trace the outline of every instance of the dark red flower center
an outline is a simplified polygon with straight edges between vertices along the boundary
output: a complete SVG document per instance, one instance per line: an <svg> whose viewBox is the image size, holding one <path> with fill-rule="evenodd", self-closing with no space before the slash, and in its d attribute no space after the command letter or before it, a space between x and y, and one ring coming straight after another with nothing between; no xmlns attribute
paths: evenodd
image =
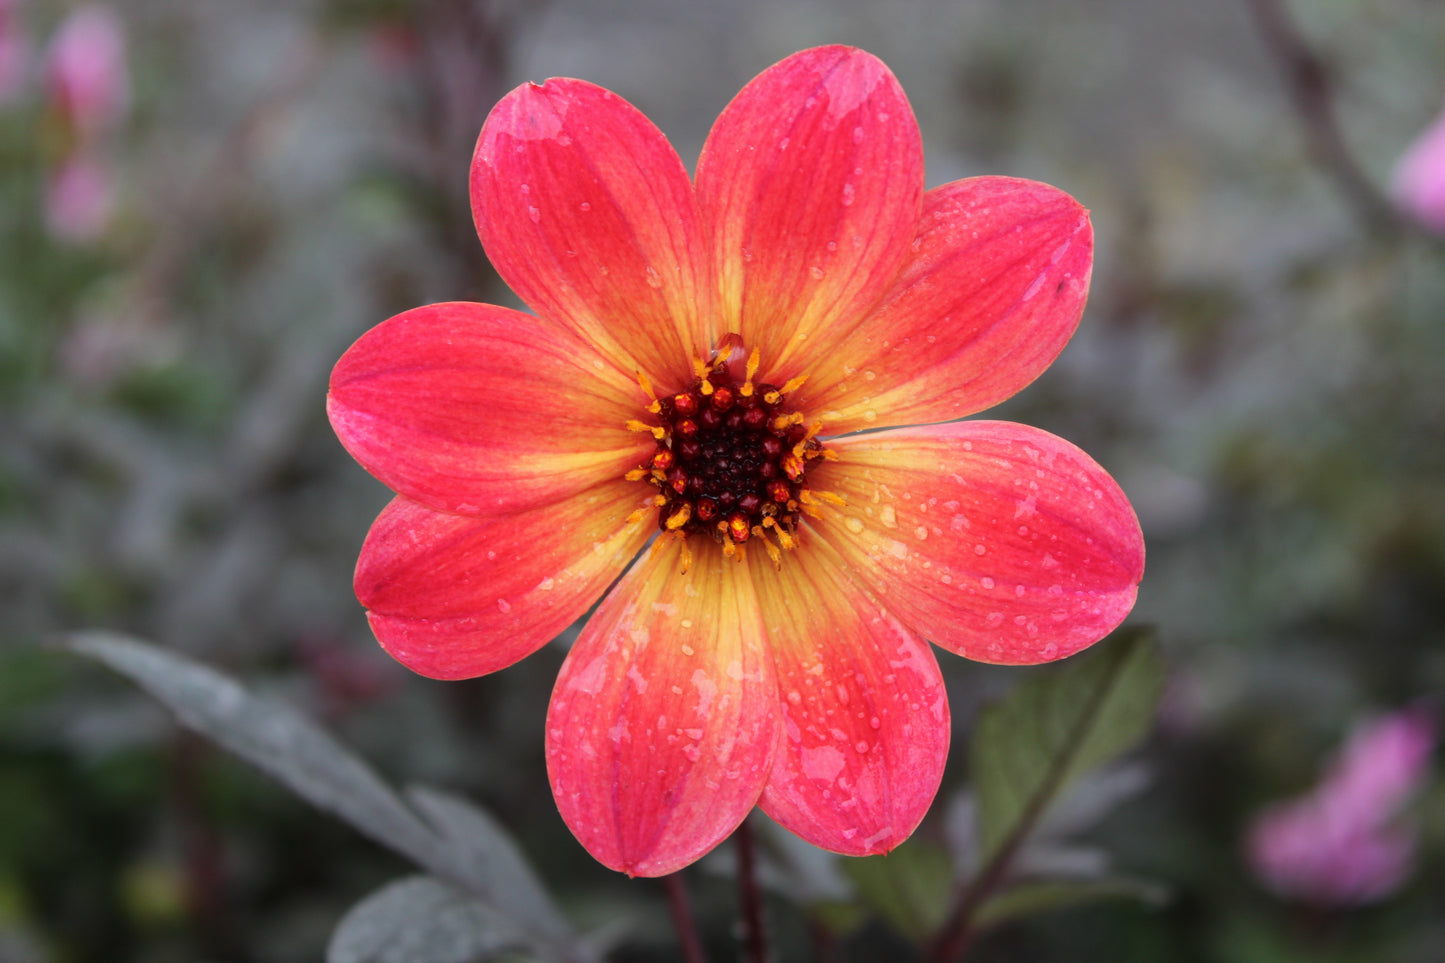
<svg viewBox="0 0 1445 963"><path fill-rule="evenodd" d="M829 454L816 437L820 424L806 425L804 415L787 404L787 393L802 384L799 378L781 387L753 380L759 363L756 351L746 360L740 338L729 334L706 363L697 362L697 378L683 390L657 398L648 409L657 425L637 421L632 427L652 432L658 443L649 463L628 474L657 487L658 528L686 536L707 533L732 553L735 545L771 535L783 549L794 547L794 532L811 502L806 484L810 466ZM770 556L777 558L775 546L766 541Z"/></svg>

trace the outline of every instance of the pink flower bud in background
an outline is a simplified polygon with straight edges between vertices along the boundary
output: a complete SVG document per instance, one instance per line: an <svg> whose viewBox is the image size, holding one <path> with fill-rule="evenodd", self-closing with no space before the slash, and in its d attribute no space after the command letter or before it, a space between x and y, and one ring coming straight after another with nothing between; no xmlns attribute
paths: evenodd
<svg viewBox="0 0 1445 963"><path fill-rule="evenodd" d="M1352 906L1383 900L1401 886L1409 874L1416 846L1414 828L1396 822L1396 817L1425 781L1436 736L1434 720L1422 710L1396 713L1357 728L1322 780L1308 795L1264 809L1254 820L1247 839L1247 856L1252 868L1266 887L1283 898L1321 905Z"/></svg>
<svg viewBox="0 0 1445 963"><path fill-rule="evenodd" d="M0 0L0 104L15 98L24 86L30 55L30 42L18 15L19 0Z"/></svg>
<svg viewBox="0 0 1445 963"><path fill-rule="evenodd" d="M1445 234L1445 112L1441 112L1406 151L1397 164L1392 180L1391 192L1395 202L1402 211L1433 233Z"/></svg>
<svg viewBox="0 0 1445 963"><path fill-rule="evenodd" d="M107 166L87 154L76 153L62 161L50 172L45 193L45 213L47 228L54 237L67 242L80 243L93 240L100 235L108 224L114 205L114 187L111 174Z"/></svg>
<svg viewBox="0 0 1445 963"><path fill-rule="evenodd" d="M46 75L49 99L82 141L87 141L117 125L125 114L129 99L129 82L126 61L126 42L123 24L109 6L87 5L77 9L65 19L52 40L47 58Z"/></svg>

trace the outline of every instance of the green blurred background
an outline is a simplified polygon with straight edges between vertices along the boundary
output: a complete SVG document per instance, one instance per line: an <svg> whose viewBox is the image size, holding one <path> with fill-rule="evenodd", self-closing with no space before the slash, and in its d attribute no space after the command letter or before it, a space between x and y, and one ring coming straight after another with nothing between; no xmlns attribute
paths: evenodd
<svg viewBox="0 0 1445 963"><path fill-rule="evenodd" d="M1376 216L1311 149L1305 122L1245 0L616 0L356 2L125 0L112 7L127 36L127 106L86 148L112 180L109 208L82 232L56 225L51 191L77 140L45 84L47 45L75 4L29 0L0 4L0 18L30 53L0 112L0 961L314 961L345 908L406 866L175 725L134 687L43 643L82 626L122 629L228 670L320 719L394 781L424 780L466 793L501 816L579 922L633 921L616 959L669 960L673 940L656 883L625 880L593 863L568 835L552 805L542 762L542 716L563 648L557 644L498 676L459 684L420 680L377 650L349 586L358 545L388 493L347 457L327 427L322 403L329 367L352 340L390 314L432 300L514 302L481 255L464 193L471 148L487 109L517 82L579 76L618 91L656 120L691 166L713 118L742 84L776 59L815 43L850 42L883 57L908 90L924 134L930 185L981 172L1041 178L1070 191L1092 210L1099 245L1092 298L1075 341L1036 384L996 412L1072 439L1114 473L1139 510L1150 557L1133 622L1157 627L1171 670L1158 727L1141 756L1150 785L1092 833L1120 866L1172 888L1162 908L1108 903L1002 928L976 946L977 960L1440 961L1445 955L1445 794L1437 778L1414 809L1423 826L1420 860L1408 884L1379 905L1335 912L1296 906L1268 894L1247 870L1240 840L1261 805L1305 790L1353 723L1440 695L1445 672L1445 247L1406 223ZM1445 88L1445 5L1427 0L1295 0L1289 9L1324 68L1345 144L1374 191L1385 192L1394 161L1437 111ZM967 784L966 735L978 706L1027 673L984 669L941 654L958 730L943 793L920 838L942 840L946 801ZM706 936L726 959L734 910L730 883L704 866L692 879ZM862 914L841 959L907 958L900 936ZM808 959L805 921L781 898L769 906L783 959Z"/></svg>

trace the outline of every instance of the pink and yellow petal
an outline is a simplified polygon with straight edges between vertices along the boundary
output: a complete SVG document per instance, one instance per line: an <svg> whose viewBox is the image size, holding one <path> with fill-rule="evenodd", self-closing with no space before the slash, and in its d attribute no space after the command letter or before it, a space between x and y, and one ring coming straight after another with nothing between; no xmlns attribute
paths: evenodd
<svg viewBox="0 0 1445 963"><path fill-rule="evenodd" d="M545 320L491 305L458 302L429 305L397 315L366 333L343 355L332 373L327 413L342 444L364 467L394 491L438 510L467 514L497 514L549 504L618 477L644 462L655 446L650 435L625 428L647 402L639 386L580 340Z"/></svg>
<svg viewBox="0 0 1445 963"><path fill-rule="evenodd" d="M634 876L662 876L693 862L730 834L753 807L768 776L778 739L778 708L773 666L758 613L748 564L726 559L715 544L692 539L691 569L682 574L682 542L666 537L633 567L602 603L569 654L556 683L547 719L546 754L554 795L563 819L583 846L601 863Z"/></svg>
<svg viewBox="0 0 1445 963"><path fill-rule="evenodd" d="M1084 308L1092 269L1093 235L1087 211L1065 192L1037 182L1003 177L978 177L950 183L927 193L915 253L881 306L814 365L798 401L819 414L830 432L844 433L870 427L948 421L991 407L1029 385L1057 356L1074 333Z"/></svg>
<svg viewBox="0 0 1445 963"><path fill-rule="evenodd" d="M1125 618L1133 604L1144 565L1144 546L1137 519L1124 493L1106 472L1077 447L1046 432L1018 424L979 421L894 430L831 441L840 460L821 464L811 477L816 487L842 495L847 508L826 506L813 531L838 552L850 577L876 594L904 622L941 646L973 660L1010 664L1038 663L1065 657L1102 638Z"/></svg>
<svg viewBox="0 0 1445 963"><path fill-rule="evenodd" d="M491 112L479 137L471 169L471 203L481 242L498 273L527 304L593 343L624 371L644 373L667 390L677 390L691 375L691 359L706 355L712 341L714 283L696 201L686 169L662 133L630 103L607 90L577 79L555 78L541 84L525 84L509 93Z"/></svg>
<svg viewBox="0 0 1445 963"><path fill-rule="evenodd" d="M776 665L784 736L759 805L795 835L825 849L857 857L887 852L909 836L927 812L939 787L949 747L950 717L943 681L931 648L867 592L853 584L841 572L841 559L822 541L816 539L785 558L780 571L756 571L755 586Z"/></svg>
<svg viewBox="0 0 1445 963"><path fill-rule="evenodd" d="M853 323L887 292L903 265L916 234L923 187L922 140L909 103L895 77L878 58L855 48L832 46L803 51L769 68L747 85L716 120L697 167L697 191L717 267L723 325L760 350L767 374L780 383L804 372L805 359L827 349L839 326Z"/></svg>
<svg viewBox="0 0 1445 963"><path fill-rule="evenodd" d="M472 517L436 512L402 497L393 500L375 521L363 546L355 574L355 590L378 640L393 657L421 675L439 679L472 678L501 669L536 651L588 610L625 568L655 528L652 515L629 522L627 518L647 501L638 484L621 481L599 486L552 505L501 516Z"/></svg>

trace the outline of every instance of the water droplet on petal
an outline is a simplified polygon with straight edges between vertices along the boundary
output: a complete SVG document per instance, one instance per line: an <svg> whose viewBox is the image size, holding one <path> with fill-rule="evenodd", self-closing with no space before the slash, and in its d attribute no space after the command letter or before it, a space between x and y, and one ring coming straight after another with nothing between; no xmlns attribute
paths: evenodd
<svg viewBox="0 0 1445 963"><path fill-rule="evenodd" d="M528 213L531 220L535 223L540 223L540 211L537 207L529 206L528 209Z"/></svg>
<svg viewBox="0 0 1445 963"><path fill-rule="evenodd" d="M855 198L855 189L852 183L845 183L842 189L841 201L844 206L851 206Z"/></svg>

